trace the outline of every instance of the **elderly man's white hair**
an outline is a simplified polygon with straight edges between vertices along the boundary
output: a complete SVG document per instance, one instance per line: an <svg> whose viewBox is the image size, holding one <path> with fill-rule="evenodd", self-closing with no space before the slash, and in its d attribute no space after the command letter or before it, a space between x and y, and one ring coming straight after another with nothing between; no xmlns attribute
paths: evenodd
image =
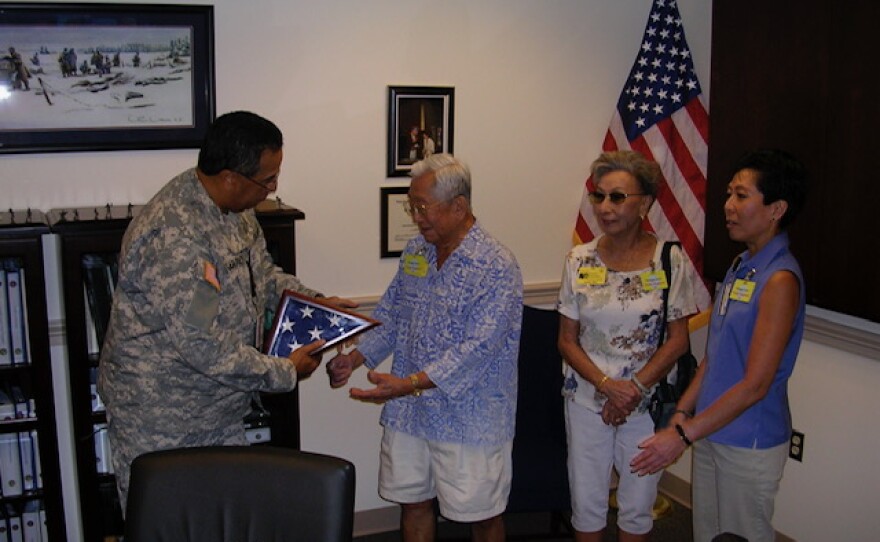
<svg viewBox="0 0 880 542"><path fill-rule="evenodd" d="M431 172L435 174L435 183L433 191L438 200L448 201L460 195L464 197L470 206L471 199L471 178L470 171L467 165L450 154L433 154L425 159L414 164L410 174L413 179Z"/></svg>

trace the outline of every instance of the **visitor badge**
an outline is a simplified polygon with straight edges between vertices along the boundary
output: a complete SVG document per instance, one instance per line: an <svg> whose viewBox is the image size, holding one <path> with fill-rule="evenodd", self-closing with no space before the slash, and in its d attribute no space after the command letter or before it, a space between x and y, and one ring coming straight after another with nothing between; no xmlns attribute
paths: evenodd
<svg viewBox="0 0 880 542"><path fill-rule="evenodd" d="M428 268L428 262L424 255L416 254L408 254L404 256L403 269L406 274L417 277L423 277L427 276Z"/></svg>
<svg viewBox="0 0 880 542"><path fill-rule="evenodd" d="M756 285L754 281L743 279L736 279L730 293L729 298L733 300L748 303L751 301Z"/></svg>
<svg viewBox="0 0 880 542"><path fill-rule="evenodd" d="M669 288L665 271L661 269L662 270L647 271L640 274L640 277L643 289L648 292L659 289L661 290Z"/></svg>
<svg viewBox="0 0 880 542"><path fill-rule="evenodd" d="M607 268L603 267L581 267L578 269L577 282L578 285L601 285L606 283Z"/></svg>

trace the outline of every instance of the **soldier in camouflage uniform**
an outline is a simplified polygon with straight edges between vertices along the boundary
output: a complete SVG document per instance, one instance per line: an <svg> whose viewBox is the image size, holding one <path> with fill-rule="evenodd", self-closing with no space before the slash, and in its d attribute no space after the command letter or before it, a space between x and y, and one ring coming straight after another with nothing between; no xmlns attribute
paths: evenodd
<svg viewBox="0 0 880 542"><path fill-rule="evenodd" d="M304 346L285 359L260 354L260 337L265 309L274 309L284 288L310 295L321 295L272 264L253 207L276 189L282 158L282 134L272 122L246 111L221 115L209 129L199 155L198 166L172 179L145 207L126 230L119 258L119 276L107 338L102 351L98 387L106 406L115 473L124 511L128 488L130 462L137 456L155 450L193 446L246 444L243 422L256 392L287 392L317 367L321 357L311 354L323 341ZM356 306L350 300L330 298L330 302L342 307Z"/></svg>

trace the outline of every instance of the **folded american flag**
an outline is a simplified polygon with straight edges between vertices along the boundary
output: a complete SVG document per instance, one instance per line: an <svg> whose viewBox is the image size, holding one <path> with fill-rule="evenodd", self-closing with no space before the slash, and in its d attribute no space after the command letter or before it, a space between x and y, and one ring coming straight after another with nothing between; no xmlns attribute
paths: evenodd
<svg viewBox="0 0 880 542"><path fill-rule="evenodd" d="M328 341L316 352L320 352L380 324L377 320L349 311L330 306L319 299L310 297L289 290L284 292L275 315L271 333L266 343L266 353L273 356L286 357L292 352L303 346L322 339Z"/></svg>

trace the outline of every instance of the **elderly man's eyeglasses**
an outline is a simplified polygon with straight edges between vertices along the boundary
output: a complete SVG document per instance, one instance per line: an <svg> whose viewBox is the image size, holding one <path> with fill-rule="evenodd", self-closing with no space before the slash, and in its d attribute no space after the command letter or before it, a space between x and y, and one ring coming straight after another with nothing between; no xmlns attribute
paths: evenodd
<svg viewBox="0 0 880 542"><path fill-rule="evenodd" d="M619 192L612 192L607 194L600 192L590 192L588 195L591 203L597 205L602 203L605 199L607 197L612 204L619 205L623 203L628 197L635 196L643 196L648 195L643 193L636 193L630 194Z"/></svg>
<svg viewBox="0 0 880 542"><path fill-rule="evenodd" d="M239 172L235 172L240 176L246 179L254 184L259 186L264 189L272 191L271 185L277 184L278 178L278 174L273 175L261 181Z"/></svg>
<svg viewBox="0 0 880 542"><path fill-rule="evenodd" d="M418 203L418 204L411 201L407 201L404 205L404 209L407 214L411 217L415 217L417 215L426 216L429 209L436 206L448 202L446 201L435 202L430 204Z"/></svg>

